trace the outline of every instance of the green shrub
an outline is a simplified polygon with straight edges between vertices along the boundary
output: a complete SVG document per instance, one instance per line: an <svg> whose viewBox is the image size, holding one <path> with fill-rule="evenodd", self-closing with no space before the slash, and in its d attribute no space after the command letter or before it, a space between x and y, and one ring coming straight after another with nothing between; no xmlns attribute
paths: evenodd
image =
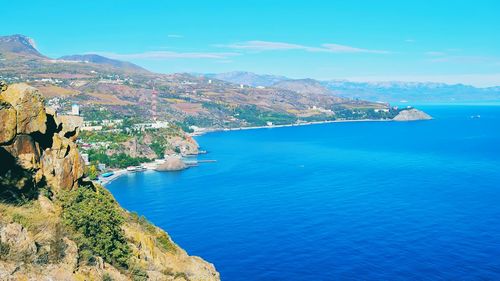
<svg viewBox="0 0 500 281"><path fill-rule="evenodd" d="M102 281L113 281L112 277L107 273L106 272L103 276Z"/></svg>
<svg viewBox="0 0 500 281"><path fill-rule="evenodd" d="M146 281L148 280L148 276L146 271L145 271L141 268L137 266L131 269L132 279L132 280L137 281Z"/></svg>
<svg viewBox="0 0 500 281"><path fill-rule="evenodd" d="M45 265L49 263L49 254L46 250L42 250L38 255L35 260L35 264L41 265Z"/></svg>
<svg viewBox="0 0 500 281"><path fill-rule="evenodd" d="M12 221L21 225L25 228L29 228L30 224L30 222L27 218L22 215L18 213L14 213L12 217Z"/></svg>
<svg viewBox="0 0 500 281"><path fill-rule="evenodd" d="M124 219L114 199L108 191L100 187L95 188L82 186L76 190L65 192L61 197L63 212L63 222L77 233L77 242L79 247L82 252L87 253L84 257L88 262L92 259L89 254L100 256L107 262L121 268L128 268L131 251L127 242L123 231L121 227L124 221Z"/></svg>
<svg viewBox="0 0 500 281"><path fill-rule="evenodd" d="M8 244L0 242L0 260L5 259L8 257L10 250L10 246Z"/></svg>
<svg viewBox="0 0 500 281"><path fill-rule="evenodd" d="M173 252L175 251L175 247L174 245L169 238L166 233L162 232L161 233L156 239L160 246L166 250L166 251Z"/></svg>

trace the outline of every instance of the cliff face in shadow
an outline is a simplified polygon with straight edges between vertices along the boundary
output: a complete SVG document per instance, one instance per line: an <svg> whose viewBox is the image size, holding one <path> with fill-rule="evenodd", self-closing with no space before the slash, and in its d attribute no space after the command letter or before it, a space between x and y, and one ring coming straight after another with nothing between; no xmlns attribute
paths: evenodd
<svg viewBox="0 0 500 281"><path fill-rule="evenodd" d="M38 90L25 84L6 85L0 82L0 280L219 280L219 275L213 265L197 257L190 256L170 239L167 233L151 224L144 218L128 212L120 207L109 192L103 187L84 180L85 167L75 142L79 133L79 128L65 118L58 117L55 112L51 112L44 107L44 101Z"/></svg>

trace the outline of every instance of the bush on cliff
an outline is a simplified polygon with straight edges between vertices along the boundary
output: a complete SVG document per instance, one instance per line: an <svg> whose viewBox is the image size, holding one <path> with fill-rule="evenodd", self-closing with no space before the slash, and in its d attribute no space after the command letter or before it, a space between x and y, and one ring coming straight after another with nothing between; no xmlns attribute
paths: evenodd
<svg viewBox="0 0 500 281"><path fill-rule="evenodd" d="M64 223L76 232L77 242L81 253L88 253L89 256L81 258L89 260L94 256L100 256L107 262L121 268L128 268L131 251L126 241L122 227L124 220L116 202L108 191L99 187L94 188L82 186L75 190L65 192L58 197L62 200L63 214L62 218Z"/></svg>

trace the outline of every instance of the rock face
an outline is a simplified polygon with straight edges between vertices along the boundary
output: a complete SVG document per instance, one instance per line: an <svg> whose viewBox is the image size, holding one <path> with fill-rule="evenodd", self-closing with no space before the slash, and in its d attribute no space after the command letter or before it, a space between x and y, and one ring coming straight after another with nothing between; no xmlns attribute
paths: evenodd
<svg viewBox="0 0 500 281"><path fill-rule="evenodd" d="M407 110L403 110L397 115L392 119L395 121L409 121L424 120L428 120L432 119L432 117L426 113L422 111L415 109L409 109Z"/></svg>
<svg viewBox="0 0 500 281"><path fill-rule="evenodd" d="M0 134L0 148L4 149L16 159L19 166L25 169L34 170L36 183L45 180L56 190L65 189L73 189L84 174L84 163L78 152L75 142L78 135L81 119L65 117L58 118L55 112L49 112L45 110L43 98L37 89L25 84L14 84L7 87L2 85L3 90L0 96L0 115L1 119L0 126L2 130Z"/></svg>
<svg viewBox="0 0 500 281"><path fill-rule="evenodd" d="M38 132L44 134L46 131L46 120L47 122L46 113L44 107L44 100L43 98L36 88L31 87L26 84L22 83L8 86L6 90L2 92L1 97L4 101L9 103L16 111L17 134L28 134Z"/></svg>
<svg viewBox="0 0 500 281"><path fill-rule="evenodd" d="M82 261L83 250L79 248L78 237L64 229L63 208L58 198L86 187L82 184L85 166L75 143L83 120L73 116L59 116L54 112L44 108L43 100L37 90L25 84L16 84L7 87L4 83L0 83L0 280L109 280L135 280L137 276L133 269L116 268L97 255L93 264ZM121 227L126 235L126 243L131 248L133 264L140 267L143 273L140 280L210 280L220 280L218 273L213 265L197 257L190 256L173 242L164 231L146 222L139 222L128 212L116 206L124 216L124 221ZM172 158L166 167L173 170L185 168L184 163L178 158ZM25 205L13 203L12 198L32 201ZM41 194L40 187L48 188L47 193ZM97 189L104 187L93 186Z"/></svg>

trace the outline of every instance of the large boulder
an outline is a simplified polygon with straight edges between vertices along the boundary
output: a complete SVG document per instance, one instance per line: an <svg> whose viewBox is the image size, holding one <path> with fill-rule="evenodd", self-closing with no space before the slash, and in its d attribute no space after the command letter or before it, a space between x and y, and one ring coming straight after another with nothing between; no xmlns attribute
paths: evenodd
<svg viewBox="0 0 500 281"><path fill-rule="evenodd" d="M53 137L53 143L51 148L46 149L43 153L41 161L43 175L44 175L48 183L56 190L66 189L66 190L74 188L78 185L78 180L83 177L85 164L78 151L75 143L59 135L55 134Z"/></svg>
<svg viewBox="0 0 500 281"><path fill-rule="evenodd" d="M5 144L13 140L16 134L16 127L17 123L16 110L8 103L0 99L0 121L1 119L0 126L0 145Z"/></svg>
<svg viewBox="0 0 500 281"><path fill-rule="evenodd" d="M17 116L16 124L18 134L29 134L37 132L44 134L46 131L46 121L47 119L44 107L44 99L37 89L26 84L22 83L11 85L4 91L0 94L1 99L11 104L16 111L16 118Z"/></svg>

